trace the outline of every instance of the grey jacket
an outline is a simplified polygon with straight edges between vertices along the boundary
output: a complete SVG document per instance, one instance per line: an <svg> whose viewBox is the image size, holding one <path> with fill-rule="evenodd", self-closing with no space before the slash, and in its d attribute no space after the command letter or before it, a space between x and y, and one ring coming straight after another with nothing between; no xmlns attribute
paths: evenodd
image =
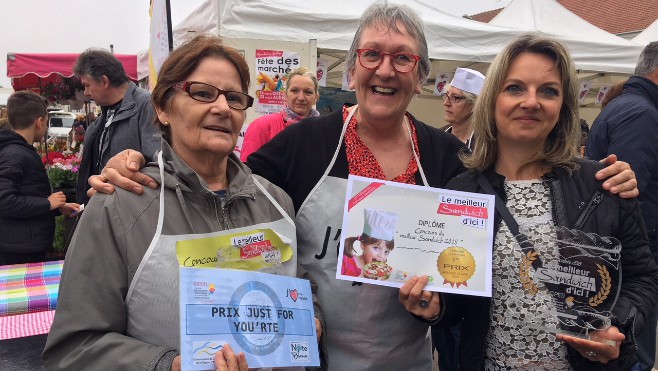
<svg viewBox="0 0 658 371"><path fill-rule="evenodd" d="M93 197L86 208L74 235L64 265L56 314L43 355L46 370L169 370L174 357L178 354L178 350L147 343L125 335L127 317L125 300L130 283L155 233L159 210L160 190L145 189L145 194L140 196L118 188L113 195L98 194ZM229 184L227 200L222 207L219 197L204 187L203 182L171 149L167 143L162 141L165 164L164 194L166 209L162 233L168 235L212 232L282 219L281 214L254 183L251 172L233 153L229 156L227 169ZM259 176L258 180L290 216L294 218L293 201L280 189ZM142 171L160 182L158 166L150 164ZM288 262L286 273L296 275L296 262Z"/></svg>
<svg viewBox="0 0 658 371"><path fill-rule="evenodd" d="M133 82L129 82L129 86L124 96L120 107L115 114L112 123L108 129L108 146L101 159L100 164L94 164L92 154L98 151L97 145L107 119L106 115L101 115L90 125L85 133L85 137L82 160L80 165L77 185L76 202L83 204L89 200L86 194L89 188L88 179L91 175L98 174L112 156L126 149L133 149L144 153L148 162L160 147L161 134L159 129L154 123L155 113L150 100L150 93L136 86Z"/></svg>

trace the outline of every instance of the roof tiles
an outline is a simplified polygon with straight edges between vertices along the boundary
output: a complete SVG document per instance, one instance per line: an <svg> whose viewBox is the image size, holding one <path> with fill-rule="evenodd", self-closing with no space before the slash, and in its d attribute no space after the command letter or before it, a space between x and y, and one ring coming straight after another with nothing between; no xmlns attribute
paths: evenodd
<svg viewBox="0 0 658 371"><path fill-rule="evenodd" d="M610 33L617 34L642 31L658 18L658 6L655 0L633 0L631 5L626 1L612 0L557 0L560 4L588 22ZM487 23L497 15L503 8L471 15L471 19Z"/></svg>

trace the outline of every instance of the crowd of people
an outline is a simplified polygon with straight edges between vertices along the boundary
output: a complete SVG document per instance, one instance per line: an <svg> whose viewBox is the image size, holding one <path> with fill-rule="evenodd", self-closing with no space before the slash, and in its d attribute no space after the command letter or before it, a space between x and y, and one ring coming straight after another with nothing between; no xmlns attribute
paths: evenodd
<svg viewBox="0 0 658 371"><path fill-rule="evenodd" d="M46 370L181 370L179 307L176 243L194 234L196 238L222 236L249 228L273 228L291 241L292 257L268 272L311 280L318 346L322 370L433 370L433 342L439 354L440 370L650 370L654 360L658 274L656 237L655 138L650 124L658 122L658 43L651 43L642 54L636 73L595 121L587 141L587 159L581 155L581 124L578 114L578 79L575 64L564 46L552 38L531 34L513 39L497 56L485 74L468 68L458 68L443 97L447 127L439 130L418 120L407 109L431 71L429 55L421 18L408 6L376 2L363 13L345 62L358 103L323 116L312 108L319 98L317 77L303 68L286 76L286 107L280 112L259 118L249 126L240 158L233 153L248 110L255 100L249 95L250 73L243 55L214 36L198 36L174 50L164 62L151 95L131 82L113 54L93 49L83 52L73 68L85 86L85 93L101 106L101 116L86 130L77 201L86 205L66 256L55 317L43 355ZM348 175L440 188L496 195L492 297L443 294L426 290L428 276L410 277L400 289L335 279L338 259L342 259L346 275L360 276L366 263L386 260L393 249L397 215L366 209L363 233L350 241L344 256L339 256L338 241L326 241L341 230ZM586 339L526 327L520 317L551 313L552 302L524 300L525 285L520 282L517 262L530 252L547 268L556 264L557 247L538 241L530 247L519 237L545 239L557 228L573 229L620 241L623 277L609 327L593 330ZM45 134L45 107L12 104L37 94L16 92L10 99L9 120L13 132L0 131L0 162L7 149L34 158L28 147ZM48 195L42 184L35 195L10 175L21 171L22 163L0 163L0 190L20 202L39 196L40 213L51 218L54 208L71 215L79 205L62 203L58 195ZM247 360L228 345L214 355L216 371L247 371ZM0 228L23 219L9 215L17 207L0 202ZM642 133L628 133L633 122L644 127ZM0 242L0 258L11 256ZM362 256L352 248L359 239Z"/></svg>

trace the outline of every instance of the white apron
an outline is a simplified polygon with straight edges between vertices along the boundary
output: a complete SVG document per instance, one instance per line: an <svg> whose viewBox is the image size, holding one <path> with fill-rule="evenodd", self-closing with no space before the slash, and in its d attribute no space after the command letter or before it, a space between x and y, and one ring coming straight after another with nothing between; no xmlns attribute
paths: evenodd
<svg viewBox="0 0 658 371"><path fill-rule="evenodd" d="M220 236L248 230L269 228L293 240L290 245L293 250L293 257L279 266L266 272L295 277L297 269L295 229L294 222L285 211L257 180L253 179L255 183L284 217L277 221L233 229L204 234L175 235L171 236L161 234L164 219L164 185L160 191L160 207L156 232L147 251L142 259L132 281L126 298L127 314L127 335L154 345L164 346L180 350L179 303L179 265L176 255L176 242L183 240ZM164 169L161 151L158 160L160 169L161 179L164 179Z"/></svg>
<svg viewBox="0 0 658 371"><path fill-rule="evenodd" d="M355 106L345 122L333 159L323 175L299 209L296 219L297 224L298 258L300 264L318 284L318 298L326 320L326 328L323 332L327 339L329 370L338 371L354 370L393 371L432 371L431 340L427 325L423 324L404 308L398 299L399 289L368 284L356 285L351 282L336 279L337 260L347 180L328 176L337 158L347 125L359 106ZM423 180L427 184L425 177L417 157L415 148L412 148Z"/></svg>

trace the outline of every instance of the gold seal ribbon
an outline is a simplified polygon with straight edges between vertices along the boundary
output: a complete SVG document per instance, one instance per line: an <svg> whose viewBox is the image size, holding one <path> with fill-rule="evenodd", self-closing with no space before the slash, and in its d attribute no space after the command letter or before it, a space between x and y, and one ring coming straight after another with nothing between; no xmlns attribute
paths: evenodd
<svg viewBox="0 0 658 371"><path fill-rule="evenodd" d="M457 246L451 246L441 252L437 260L437 268L439 273L444 279L443 284L449 283L451 287L463 285L468 287L467 282L475 273L476 265L473 255L465 248Z"/></svg>

